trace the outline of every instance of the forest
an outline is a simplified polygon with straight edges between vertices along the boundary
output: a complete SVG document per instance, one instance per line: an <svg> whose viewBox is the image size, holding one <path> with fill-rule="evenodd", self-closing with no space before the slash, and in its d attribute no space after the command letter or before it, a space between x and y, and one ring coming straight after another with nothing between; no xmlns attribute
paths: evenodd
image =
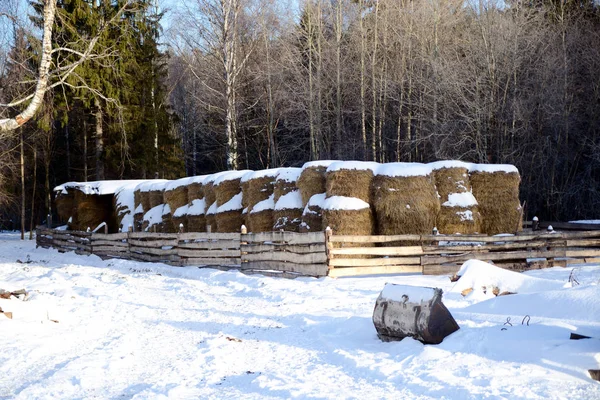
<svg viewBox="0 0 600 400"><path fill-rule="evenodd" d="M0 229L31 229L54 213L51 188L64 182L109 179L176 178L232 169L257 169L301 165L306 161L324 159L415 162L455 159L472 162L515 164L521 173L521 196L527 220L535 215L546 220L598 219L600 197L600 7L592 0L483 1L427 0L195 0L159 2L155 0L1 0L0 9Z"/></svg>

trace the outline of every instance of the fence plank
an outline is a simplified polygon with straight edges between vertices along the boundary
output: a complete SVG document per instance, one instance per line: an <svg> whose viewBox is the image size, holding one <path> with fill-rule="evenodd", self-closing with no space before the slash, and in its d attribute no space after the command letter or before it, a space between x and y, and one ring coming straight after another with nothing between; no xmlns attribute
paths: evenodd
<svg viewBox="0 0 600 400"><path fill-rule="evenodd" d="M146 241L131 239L129 239L129 243L131 246L144 247L152 248L155 247L162 247L169 246L174 247L178 245L178 241L176 239L150 240Z"/></svg>
<svg viewBox="0 0 600 400"><path fill-rule="evenodd" d="M120 233L107 234L101 233L93 233L91 236L92 240L105 240L112 241L123 240L127 239L128 232L122 232Z"/></svg>
<svg viewBox="0 0 600 400"><path fill-rule="evenodd" d="M181 260L181 265L186 266L200 266L205 265L209 266L228 265L241 265L241 258L187 258Z"/></svg>
<svg viewBox="0 0 600 400"><path fill-rule="evenodd" d="M176 249L179 256L189 258L217 258L221 257L232 258L240 258L240 250L189 250L180 248Z"/></svg>
<svg viewBox="0 0 600 400"><path fill-rule="evenodd" d="M298 254L286 252L264 252L266 253L250 254L242 254L242 261L268 261L291 262L299 264L312 264L327 263L327 256L324 252L320 253Z"/></svg>
<svg viewBox="0 0 600 400"><path fill-rule="evenodd" d="M154 255L177 255L177 253L178 249L174 248L175 249L169 249L153 248L143 247L131 246L129 250L133 253L151 254Z"/></svg>
<svg viewBox="0 0 600 400"><path fill-rule="evenodd" d="M236 249L240 248L240 240L218 240L216 241L187 242L179 241L177 247L184 249L229 249L231 248Z"/></svg>
<svg viewBox="0 0 600 400"><path fill-rule="evenodd" d="M240 233L223 233L191 232L187 233L182 233L178 236L180 240L198 240L202 239L211 240L240 240Z"/></svg>
<svg viewBox="0 0 600 400"><path fill-rule="evenodd" d="M422 246L425 254L445 254L463 252L478 252L495 251L534 248L557 247L564 247L568 241L564 240L538 240L536 241L530 241L495 244L483 244L461 245L442 245L444 246L426 245Z"/></svg>
<svg viewBox="0 0 600 400"><path fill-rule="evenodd" d="M284 263L276 261L253 261L251 262L246 262L241 264L241 269L264 270L273 270L298 273L310 276L326 276L327 274L328 268L326 264L299 264L291 262L286 262Z"/></svg>
<svg viewBox="0 0 600 400"><path fill-rule="evenodd" d="M567 249L566 252L566 257L600 257L600 249Z"/></svg>
<svg viewBox="0 0 600 400"><path fill-rule="evenodd" d="M463 262L473 258L485 261L506 260L512 260L532 258L543 258L566 257L566 251L558 249L557 250L537 251L520 251L510 252L488 253L467 253L458 255L440 256L423 256L421 261L422 265L434 265L455 262Z"/></svg>
<svg viewBox="0 0 600 400"><path fill-rule="evenodd" d="M129 237L133 239L151 239L162 240L177 239L179 234L165 233L143 232L130 232Z"/></svg>
<svg viewBox="0 0 600 400"><path fill-rule="evenodd" d="M421 257L405 257L401 258L395 257L397 258L383 258L363 259L335 258L330 260L328 265L335 267L360 267L383 266L395 266L420 265Z"/></svg>
<svg viewBox="0 0 600 400"><path fill-rule="evenodd" d="M390 242L413 241L421 241L421 235L410 235L405 235L332 235L329 240L333 243L386 243Z"/></svg>
<svg viewBox="0 0 600 400"><path fill-rule="evenodd" d="M129 251L128 247L115 246L103 245L99 246L94 244L92 248L93 253L95 254L98 252L106 252L108 251L118 253L126 253Z"/></svg>
<svg viewBox="0 0 600 400"><path fill-rule="evenodd" d="M366 267L357 267L335 268L329 270L328 276L335 278L340 277L364 275L383 274L413 273L421 273L423 268L419 265L402 265L398 266L388 265L390 266Z"/></svg>
<svg viewBox="0 0 600 400"><path fill-rule="evenodd" d="M330 249L330 255L374 255L389 256L404 255L408 256L413 255L420 255L424 254L421 246L405 246L401 247L370 247L348 248L338 248Z"/></svg>
<svg viewBox="0 0 600 400"><path fill-rule="evenodd" d="M297 232L262 232L260 233L252 233L241 235L241 241L249 243L264 242L283 242L291 245L298 244L325 243L325 233L323 232L295 233Z"/></svg>
<svg viewBox="0 0 600 400"><path fill-rule="evenodd" d="M299 245L277 244L252 244L248 245L241 245L241 252L254 253L272 252L275 251L288 252L300 254L317 253L321 253L325 254L326 250L325 244L315 244Z"/></svg>
<svg viewBox="0 0 600 400"><path fill-rule="evenodd" d="M107 246L124 247L126 248L130 245L126 242L125 242L118 240L113 241L107 240L94 240L93 239L92 244L94 247L99 246Z"/></svg>

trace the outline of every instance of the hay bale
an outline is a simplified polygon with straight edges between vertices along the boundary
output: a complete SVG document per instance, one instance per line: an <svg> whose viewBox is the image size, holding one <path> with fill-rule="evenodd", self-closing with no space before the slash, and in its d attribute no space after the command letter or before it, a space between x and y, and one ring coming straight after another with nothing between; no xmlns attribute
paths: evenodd
<svg viewBox="0 0 600 400"><path fill-rule="evenodd" d="M481 215L478 210L478 205L476 200L471 193L471 186L468 173L469 173L470 164L465 163L458 161L441 161L428 164L431 168L441 205L437 218L436 225L440 233L445 234L473 234L481 231Z"/></svg>
<svg viewBox="0 0 600 400"><path fill-rule="evenodd" d="M290 192L297 190L296 182L299 178L303 168L280 168L274 184L274 201L277 202L280 198L282 196Z"/></svg>
<svg viewBox="0 0 600 400"><path fill-rule="evenodd" d="M183 178L177 180L171 181L166 184L163 196L165 204L169 204L172 211L176 210L184 205L189 203L188 196L188 188L192 181L193 177L189 177Z"/></svg>
<svg viewBox="0 0 600 400"><path fill-rule="evenodd" d="M205 213L205 222L207 232L208 230L209 225L211 229L211 232L217 232L217 222L216 217L217 209L217 205L216 201L214 201L211 206L208 207Z"/></svg>
<svg viewBox="0 0 600 400"><path fill-rule="evenodd" d="M187 198L188 202L198 199L204 198L204 191L203 184L207 177L205 174L201 176L196 176L189 178L189 182L186 187L187 193Z"/></svg>
<svg viewBox="0 0 600 400"><path fill-rule="evenodd" d="M322 160L320 161L314 161L305 163L302 168L302 171L296 183L297 187L300 191L302 198L303 205L307 204L309 200L313 195L326 192L326 182L325 173L327 168L336 161L328 160Z"/></svg>
<svg viewBox="0 0 600 400"><path fill-rule="evenodd" d="M430 168L426 165L415 163L391 163L380 166L373 180L372 188L373 192L373 204L375 211L377 223L377 233L384 235L409 234L430 234L436 225L436 217L440 209L440 205Z"/></svg>
<svg viewBox="0 0 600 400"><path fill-rule="evenodd" d="M326 198L326 193L320 193L312 196L309 200L303 211L301 224L299 228L299 232L309 232L322 231L324 230L322 218L322 208Z"/></svg>
<svg viewBox="0 0 600 400"><path fill-rule="evenodd" d="M252 207L251 211L245 214L245 223L247 226L249 232L267 232L273 230L273 212L275 205L274 198L274 194L271 194L268 198L256 204Z"/></svg>
<svg viewBox="0 0 600 400"><path fill-rule="evenodd" d="M116 213L114 207L114 197L112 194L104 195L86 194L79 190L75 190L74 195L75 209L70 228L74 230L85 231L89 228L93 230L99 225L104 222L108 225L109 232L113 233L117 231Z"/></svg>
<svg viewBox="0 0 600 400"><path fill-rule="evenodd" d="M473 194L477 200L482 219L481 230L484 234L493 235L503 233L515 233L522 230L522 223L523 213L519 198L519 185L521 179L517 168L511 165L489 165L480 164L471 166L470 173L470 178Z"/></svg>
<svg viewBox="0 0 600 400"><path fill-rule="evenodd" d="M75 196L72 189L64 189L57 192L55 198L55 203L58 216L60 222L65 223L74 215L76 205L75 200Z"/></svg>
<svg viewBox="0 0 600 400"><path fill-rule="evenodd" d="M135 196L137 184L135 183L131 183L125 185L116 191L114 197L114 207L116 211L117 223L117 230L121 232L127 232L130 227L134 227L135 224L134 219L134 215L136 207L135 200ZM137 195L139 200L139 191Z"/></svg>
<svg viewBox="0 0 600 400"><path fill-rule="evenodd" d="M302 201L302 196L299 190L296 190L281 196L275 205L273 213L273 230L277 231L281 230L295 232L299 232L299 228L302 221L302 214L304 209Z"/></svg>
<svg viewBox="0 0 600 400"><path fill-rule="evenodd" d="M205 215L205 210L206 208L204 199L194 199L191 203L186 209L181 211L185 211L187 218L187 225L183 225L186 232L205 232L207 223Z"/></svg>
<svg viewBox="0 0 600 400"><path fill-rule="evenodd" d="M161 232L166 233L177 233L178 229L174 226L172 218L172 212L170 207L168 204L164 204L162 218L162 228Z"/></svg>
<svg viewBox="0 0 600 400"><path fill-rule="evenodd" d="M150 209L143 217L143 221L142 230L150 232L163 232L163 216L164 204L160 204Z"/></svg>
<svg viewBox="0 0 600 400"><path fill-rule="evenodd" d="M217 178L231 171L224 171L207 176L202 183L202 194L204 195L206 207L210 207L216 200L216 196L214 188L214 183ZM188 189L188 195L191 199L190 189Z"/></svg>
<svg viewBox="0 0 600 400"><path fill-rule="evenodd" d="M227 202L217 208L216 217L217 232L239 232L244 221L242 215L243 207L242 203L243 193L241 192L235 195ZM217 188L223 184L221 183ZM231 182L229 180L225 182Z"/></svg>
<svg viewBox="0 0 600 400"><path fill-rule="evenodd" d="M326 192L328 197L339 196L357 198L369 203L371 199L371 183L379 164L374 162L343 161L331 164L326 171Z"/></svg>
<svg viewBox="0 0 600 400"><path fill-rule="evenodd" d="M149 197L150 205L152 208L162 204L164 204L164 195L163 195L167 181L163 182L155 182L151 185L148 193Z"/></svg>
<svg viewBox="0 0 600 400"><path fill-rule="evenodd" d="M249 210L251 210L258 203L268 199L273 194L275 181L280 169L268 169L259 171L249 172L242 177L240 182L243 194L243 206Z"/></svg>
<svg viewBox="0 0 600 400"><path fill-rule="evenodd" d="M137 186L135 190L140 192L139 196L140 198L140 204L142 204L143 210L145 214L152 208L159 204L163 204L162 195L162 188L158 187L155 188L155 184L166 183L166 180L148 180L141 183ZM151 190L160 190L160 202L159 199L159 195L155 194L152 201L150 193Z"/></svg>
<svg viewBox="0 0 600 400"><path fill-rule="evenodd" d="M240 171L230 171L216 178L213 184L216 201L219 207L227 203L239 193L241 189L240 183L243 176L252 171L246 170Z"/></svg>
<svg viewBox="0 0 600 400"><path fill-rule="evenodd" d="M189 205L187 204L178 208L173 212L172 217L172 223L175 229L179 232L180 230L180 224L183 224L183 228L184 232L188 232L188 221L187 221ZM204 206L203 208L203 214L204 212Z"/></svg>
<svg viewBox="0 0 600 400"><path fill-rule="evenodd" d="M341 196L333 196L325 199L322 206L323 226L330 227L336 235L369 235L374 233L375 229L375 220L370 205L361 199Z"/></svg>

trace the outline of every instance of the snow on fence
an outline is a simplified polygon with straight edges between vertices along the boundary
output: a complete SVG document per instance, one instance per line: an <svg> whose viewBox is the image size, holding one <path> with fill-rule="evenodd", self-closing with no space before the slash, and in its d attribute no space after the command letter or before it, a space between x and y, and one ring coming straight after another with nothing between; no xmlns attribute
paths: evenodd
<svg viewBox="0 0 600 400"><path fill-rule="evenodd" d="M242 229L242 233L167 233L135 232L111 234L55 230L39 227L36 238L38 246L87 255L94 254L104 258L117 258L164 263L175 266L201 266L225 269L237 269L245 273L257 273L286 277L309 276L317 277L328 276L334 277L396 273L455 274L463 262L469 259L489 261L500 267L520 271L527 269L590 263L600 263L600 231L565 232L547 231L494 236L478 235L334 235L331 231L306 233L280 232L247 233Z"/></svg>

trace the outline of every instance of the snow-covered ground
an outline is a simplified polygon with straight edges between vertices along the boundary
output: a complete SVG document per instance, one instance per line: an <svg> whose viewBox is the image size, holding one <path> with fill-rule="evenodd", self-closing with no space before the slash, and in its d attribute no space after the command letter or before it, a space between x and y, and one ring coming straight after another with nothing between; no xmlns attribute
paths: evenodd
<svg viewBox="0 0 600 400"><path fill-rule="evenodd" d="M29 300L0 300L0 307L14 314L12 321L0 315L0 399L145 398L203 399L334 398L388 399L449 398L600 399L600 384L590 379L587 370L600 367L600 267L579 267L573 275L580 284L573 287L568 283L572 268L539 270L520 275L491 272L476 274L476 265L467 268L461 285L451 283L447 277L403 276L288 280L206 269L168 267L164 265L102 259L41 249L10 234L0 235L0 288L7 290L28 289ZM444 289L444 301L462 328L438 345L425 345L411 339L385 344L378 339L371 319L375 300L386 282L420 286L435 286ZM480 287L489 283L522 293L497 298ZM569 340L570 332L592 335L596 339ZM476 286L466 298L460 294L465 285ZM529 326L520 324L526 314L531 317ZM509 316L513 325L503 325Z"/></svg>

